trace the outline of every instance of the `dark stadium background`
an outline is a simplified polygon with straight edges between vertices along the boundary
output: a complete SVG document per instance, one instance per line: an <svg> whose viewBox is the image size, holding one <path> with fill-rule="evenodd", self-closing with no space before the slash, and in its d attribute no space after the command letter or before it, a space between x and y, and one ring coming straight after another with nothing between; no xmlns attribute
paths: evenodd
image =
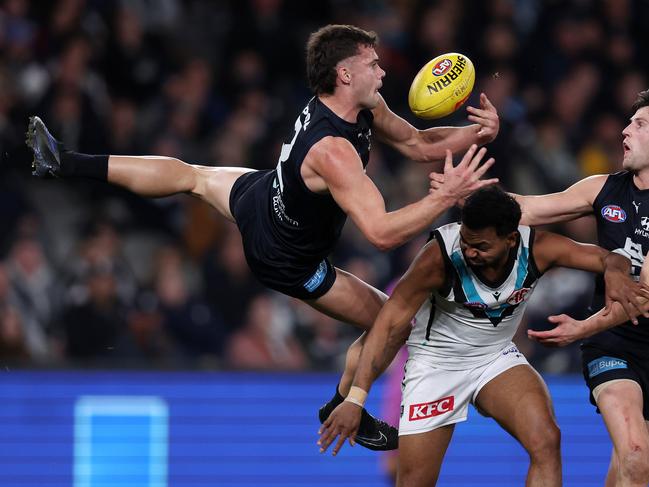
<svg viewBox="0 0 649 487"><path fill-rule="evenodd" d="M387 72L382 93L393 110L421 128L432 125L409 115L406 102L409 83L421 65L440 53L455 51L468 55L477 67L476 87L468 103L476 105L480 91L486 92L502 117L500 135L488 148L497 161L492 172L508 190L528 194L556 191L587 175L619 170L621 158L621 134L637 92L647 88L649 2L638 0L345 1L73 0L6 0L0 3L0 478L0 486L236 486L387 485L384 456L347 446L338 458L318 455L316 409L332 394L346 349L358 332L259 286L248 272L236 230L201 203L184 196L147 201L108 186L87 181L45 181L29 178L30 157L23 142L28 116L37 113L69 148L95 153L168 155L199 164L274 167L281 143L310 96L304 77L304 44L310 32L327 23L350 23L379 32L381 65ZM587 402L587 392L579 376L578 346L548 350L524 339L525 327L544 328L546 315L564 312L584 317L591 292L591 276L556 269L543 278L520 331L519 347L550 384L563 436L565 485L602 485L610 448L602 423ZM508 435L472 410L469 422L458 427L438 485L522 485L527 457ZM376 251L349 224L332 260L379 288L386 288L404 269L426 236L387 254ZM394 209L425 193L431 165L416 165L375 142L368 171ZM399 377L397 368L371 392L370 409L388 416L399 403L382 392ZM594 241L594 224L587 219L553 229L582 241ZM467 124L464 109L439 123Z"/></svg>

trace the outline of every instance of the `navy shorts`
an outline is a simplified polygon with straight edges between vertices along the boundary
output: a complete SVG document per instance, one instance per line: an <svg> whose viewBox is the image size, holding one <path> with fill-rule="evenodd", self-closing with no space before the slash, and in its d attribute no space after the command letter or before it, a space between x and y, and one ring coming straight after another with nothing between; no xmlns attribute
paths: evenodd
<svg viewBox="0 0 649 487"><path fill-rule="evenodd" d="M590 403L597 407L592 391L598 386L611 380L624 379L632 380L640 385L643 395L643 415L645 420L649 420L649 405L647 399L647 395L649 383L649 371L646 366L627 355L609 351L605 351L599 348L588 345L582 345L582 371L586 382L590 391Z"/></svg>
<svg viewBox="0 0 649 487"><path fill-rule="evenodd" d="M273 171L263 170L246 173L236 180L230 194L230 210L241 233L246 260L252 272L262 284L272 289L292 297L303 300L316 299L328 292L334 284L336 277L335 269L327 258L310 259L303 256L294 255L274 237L270 211L267 204L270 200L270 189L274 175Z"/></svg>

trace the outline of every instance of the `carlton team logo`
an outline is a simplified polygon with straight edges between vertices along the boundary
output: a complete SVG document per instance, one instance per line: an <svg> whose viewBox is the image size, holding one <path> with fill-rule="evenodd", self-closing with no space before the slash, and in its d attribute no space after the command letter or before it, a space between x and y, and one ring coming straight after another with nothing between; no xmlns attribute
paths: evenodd
<svg viewBox="0 0 649 487"><path fill-rule="evenodd" d="M432 69L432 74L436 76L441 76L448 72L450 68L451 68L453 64L451 60L446 58L437 63Z"/></svg>
<svg viewBox="0 0 649 487"><path fill-rule="evenodd" d="M511 305L516 305L520 303L525 299L526 295L530 292L530 288L523 288L513 292L509 297L506 302Z"/></svg>
<svg viewBox="0 0 649 487"><path fill-rule="evenodd" d="M409 420L414 421L428 418L440 415L452 411L454 407L454 396L449 396L432 402L409 405Z"/></svg>
<svg viewBox="0 0 649 487"><path fill-rule="evenodd" d="M614 223L623 223L626 219L626 214L624 210L620 207L616 205L608 205L601 209L601 215L607 220Z"/></svg>

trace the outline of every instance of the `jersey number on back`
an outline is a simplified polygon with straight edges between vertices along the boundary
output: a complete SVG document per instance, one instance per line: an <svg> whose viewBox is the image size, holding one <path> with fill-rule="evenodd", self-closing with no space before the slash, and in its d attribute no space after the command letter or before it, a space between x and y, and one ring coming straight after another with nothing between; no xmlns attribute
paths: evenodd
<svg viewBox="0 0 649 487"><path fill-rule="evenodd" d="M294 126L294 135L290 143L285 143L282 145L279 160L276 169L280 192L283 192L284 185L282 175L282 163L288 160L290 156L293 147L301 129L306 130L310 122L311 113L310 115L308 104L301 114L296 120ZM304 114L304 121L300 120Z"/></svg>

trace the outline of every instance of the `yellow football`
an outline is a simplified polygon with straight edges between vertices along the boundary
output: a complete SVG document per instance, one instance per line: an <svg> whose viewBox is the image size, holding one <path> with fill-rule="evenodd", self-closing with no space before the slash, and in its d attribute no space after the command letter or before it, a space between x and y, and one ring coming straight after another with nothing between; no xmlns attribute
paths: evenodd
<svg viewBox="0 0 649 487"><path fill-rule="evenodd" d="M436 119L451 114L465 102L471 93L475 80L475 70L472 62L467 56L457 53L447 53L436 57L427 63L416 75L409 90L408 101L411 111L417 116L424 119Z"/></svg>

